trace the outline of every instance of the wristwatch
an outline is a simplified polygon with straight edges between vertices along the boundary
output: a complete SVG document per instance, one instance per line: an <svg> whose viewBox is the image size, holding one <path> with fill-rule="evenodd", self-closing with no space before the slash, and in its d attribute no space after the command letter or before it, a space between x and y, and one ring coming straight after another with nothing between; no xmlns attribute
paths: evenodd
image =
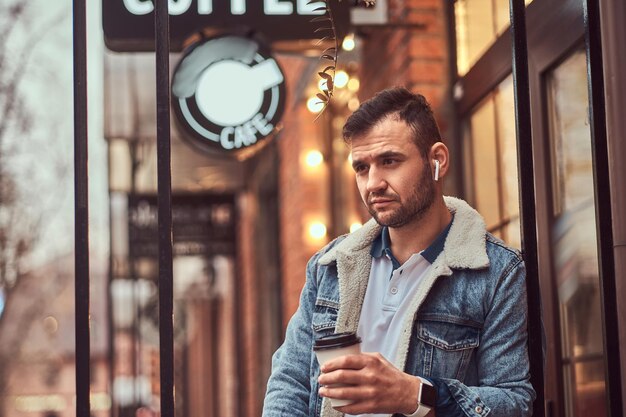
<svg viewBox="0 0 626 417"><path fill-rule="evenodd" d="M406 417L424 417L435 407L437 394L436 390L429 381L421 377L418 377L421 382L417 400L418 404L416 411L410 415L406 415Z"/></svg>

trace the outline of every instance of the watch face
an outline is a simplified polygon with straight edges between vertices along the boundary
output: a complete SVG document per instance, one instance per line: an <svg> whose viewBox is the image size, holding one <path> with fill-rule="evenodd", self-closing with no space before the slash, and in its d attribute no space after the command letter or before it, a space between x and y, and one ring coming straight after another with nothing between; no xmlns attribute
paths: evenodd
<svg viewBox="0 0 626 417"><path fill-rule="evenodd" d="M421 396L419 403L431 408L434 408L436 404L437 394L436 390L433 386L422 383Z"/></svg>

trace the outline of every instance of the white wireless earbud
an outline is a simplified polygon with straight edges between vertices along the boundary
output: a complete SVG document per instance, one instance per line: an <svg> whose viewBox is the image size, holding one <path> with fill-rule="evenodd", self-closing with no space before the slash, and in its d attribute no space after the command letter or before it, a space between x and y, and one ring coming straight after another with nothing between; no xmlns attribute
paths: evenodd
<svg viewBox="0 0 626 417"><path fill-rule="evenodd" d="M439 160L434 160L435 164L435 170L434 177L434 181L438 181L439 177L440 164Z"/></svg>

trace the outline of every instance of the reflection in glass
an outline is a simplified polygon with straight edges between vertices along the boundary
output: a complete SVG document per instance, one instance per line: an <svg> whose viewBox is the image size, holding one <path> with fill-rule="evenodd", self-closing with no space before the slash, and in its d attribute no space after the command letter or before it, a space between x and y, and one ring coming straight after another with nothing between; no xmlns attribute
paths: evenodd
<svg viewBox="0 0 626 417"><path fill-rule="evenodd" d="M457 65L459 75L464 75L478 59L493 43L500 34L509 27L509 0L456 0L455 5L456 39L457 47ZM533 0L525 0L527 6Z"/></svg>
<svg viewBox="0 0 626 417"><path fill-rule="evenodd" d="M481 104L471 117L471 128L473 167L474 197L476 207L485 219L488 228L495 226L499 223L500 217L497 187L493 187L497 184L498 174L498 159L494 100L491 96Z"/></svg>
<svg viewBox="0 0 626 417"><path fill-rule="evenodd" d="M515 108L513 82L512 77L507 77L498 87L494 97L496 116L497 136L499 141L500 179L500 197L502 201L501 212L501 222L503 230L503 238L510 245L517 248L521 248L519 208L519 187L516 132L515 127Z"/></svg>
<svg viewBox="0 0 626 417"><path fill-rule="evenodd" d="M554 217L552 233L554 244L553 259L557 284L560 317L565 408L567 416L583 416L592 415L600 417L606 415L605 398L604 350L602 333L594 195L591 141L587 107L588 103L586 68L586 59L584 51L577 51L550 73L548 80L548 90L551 146L552 150L553 209Z"/></svg>
<svg viewBox="0 0 626 417"><path fill-rule="evenodd" d="M515 248L521 248L519 213L517 152L516 143L512 77L508 77L476 108L470 117L466 131L464 159L467 169L465 173L467 198L484 217L489 231Z"/></svg>
<svg viewBox="0 0 626 417"><path fill-rule="evenodd" d="M178 256L174 258L174 331L176 403L176 414L188 416L223 415L236 415L236 338L235 334L234 261L231 256L216 255L211 257L195 256ZM120 417L134 417L136 408L141 407L145 410L158 410L160 390L159 354L158 293L154 279L114 279L111 288L114 310L116 366L113 389L114 399Z"/></svg>

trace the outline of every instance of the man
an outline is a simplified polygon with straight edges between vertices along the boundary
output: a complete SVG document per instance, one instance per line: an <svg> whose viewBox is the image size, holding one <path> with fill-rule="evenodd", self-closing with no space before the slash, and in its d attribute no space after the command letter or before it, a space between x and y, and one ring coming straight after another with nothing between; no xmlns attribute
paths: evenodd
<svg viewBox="0 0 626 417"><path fill-rule="evenodd" d="M331 242L310 260L298 310L288 325L285 342L274 356L263 413L267 417L290 416L390 415L425 416L530 416L535 393L530 383L527 347L525 269L520 255L489 234L480 215L462 200L443 196L441 183L450 166L448 149L442 142L432 111L423 96L413 94L401 87L381 92L361 106L347 121L343 130L344 138L350 147L359 192L373 219L355 232ZM314 340L323 335L355 330L362 340L362 354L342 356L325 364L321 370L312 350ZM352 404L332 409L328 398L352 400Z"/></svg>

